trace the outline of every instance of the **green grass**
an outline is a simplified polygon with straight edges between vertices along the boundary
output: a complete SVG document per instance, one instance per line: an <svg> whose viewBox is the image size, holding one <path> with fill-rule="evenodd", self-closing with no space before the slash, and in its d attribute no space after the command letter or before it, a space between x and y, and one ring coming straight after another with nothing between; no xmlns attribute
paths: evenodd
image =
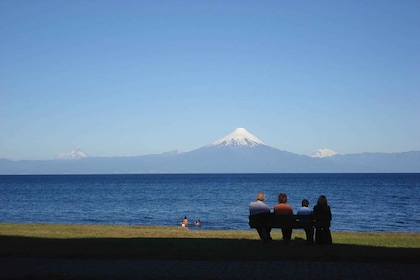
<svg viewBox="0 0 420 280"><path fill-rule="evenodd" d="M303 230L294 230L291 244L287 245L282 244L280 230L273 230L272 235L275 240L268 244L262 244L255 230L216 230L188 229L177 227L131 226L31 224L0 224L0 257L8 256L23 257L80 258L91 258L114 259L128 258L147 259L183 259L206 260L278 260L291 259L308 260L389 262L410 263L420 263L420 233L360 233L332 232L334 246L306 246Z"/></svg>

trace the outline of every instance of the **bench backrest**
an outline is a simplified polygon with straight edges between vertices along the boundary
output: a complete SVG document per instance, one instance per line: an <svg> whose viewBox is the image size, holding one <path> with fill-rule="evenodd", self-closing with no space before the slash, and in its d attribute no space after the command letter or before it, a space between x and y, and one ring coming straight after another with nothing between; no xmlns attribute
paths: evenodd
<svg viewBox="0 0 420 280"><path fill-rule="evenodd" d="M280 215L273 213L263 213L265 214L251 215L249 217L249 224L251 228L263 227L280 228L303 228L310 227L314 226L314 220L313 215Z"/></svg>

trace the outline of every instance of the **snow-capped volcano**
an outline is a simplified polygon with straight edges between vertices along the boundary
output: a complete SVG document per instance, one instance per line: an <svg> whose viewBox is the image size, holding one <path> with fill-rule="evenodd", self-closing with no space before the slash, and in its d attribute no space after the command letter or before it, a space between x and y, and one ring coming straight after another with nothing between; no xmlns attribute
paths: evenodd
<svg viewBox="0 0 420 280"><path fill-rule="evenodd" d="M61 159L78 159L85 158L88 156L79 148L77 148L77 149L67 153L60 154L59 157Z"/></svg>
<svg viewBox="0 0 420 280"><path fill-rule="evenodd" d="M220 146L243 147L254 147L260 145L265 145L265 143L249 132L244 128L236 128L233 132L218 140L208 145L209 147Z"/></svg>
<svg viewBox="0 0 420 280"><path fill-rule="evenodd" d="M334 151L330 149L325 148L323 149L319 149L310 157L319 158L331 157L338 154Z"/></svg>

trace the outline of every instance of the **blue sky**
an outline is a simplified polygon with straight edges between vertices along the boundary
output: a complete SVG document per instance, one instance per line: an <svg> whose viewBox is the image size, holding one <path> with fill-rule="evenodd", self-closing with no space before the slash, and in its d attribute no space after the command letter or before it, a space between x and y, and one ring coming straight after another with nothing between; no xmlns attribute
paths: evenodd
<svg viewBox="0 0 420 280"><path fill-rule="evenodd" d="M17 159L49 159L79 147L90 156L130 156L164 152L173 150L190 151L208 144L226 135L238 127L244 127L270 146L299 154L309 155L321 148L331 149L341 154L365 152L402 152L420 149L420 1L129 1L38 1L2 0L0 6L0 158Z"/></svg>

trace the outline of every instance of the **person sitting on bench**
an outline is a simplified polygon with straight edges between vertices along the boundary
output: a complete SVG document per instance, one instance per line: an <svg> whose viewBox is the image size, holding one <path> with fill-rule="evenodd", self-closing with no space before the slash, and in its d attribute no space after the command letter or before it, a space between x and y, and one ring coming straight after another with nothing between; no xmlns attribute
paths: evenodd
<svg viewBox="0 0 420 280"><path fill-rule="evenodd" d="M307 199L303 199L301 203L302 207L297 211L297 215L304 215L313 216L313 210L309 208L309 202ZM310 245L314 244L314 239L313 237L314 231L312 223L311 225L304 228L306 235L306 240L308 245Z"/></svg>
<svg viewBox="0 0 420 280"><path fill-rule="evenodd" d="M278 197L278 201L279 203L274 206L274 213L280 215L293 215L293 211L292 207L288 204L286 203L287 201L287 195L284 193L280 193ZM288 244L291 239L292 232L292 228L287 227L283 227L282 230L283 239L286 245L287 244Z"/></svg>
<svg viewBox="0 0 420 280"><path fill-rule="evenodd" d="M265 197L264 193L260 192L259 192L256 197L256 201L250 203L249 207L249 211L250 215L263 215L267 213L270 213L270 207L266 204L264 203L265 199ZM265 243L272 240L270 233L271 233L271 227L261 226L257 226L256 229L262 241Z"/></svg>

